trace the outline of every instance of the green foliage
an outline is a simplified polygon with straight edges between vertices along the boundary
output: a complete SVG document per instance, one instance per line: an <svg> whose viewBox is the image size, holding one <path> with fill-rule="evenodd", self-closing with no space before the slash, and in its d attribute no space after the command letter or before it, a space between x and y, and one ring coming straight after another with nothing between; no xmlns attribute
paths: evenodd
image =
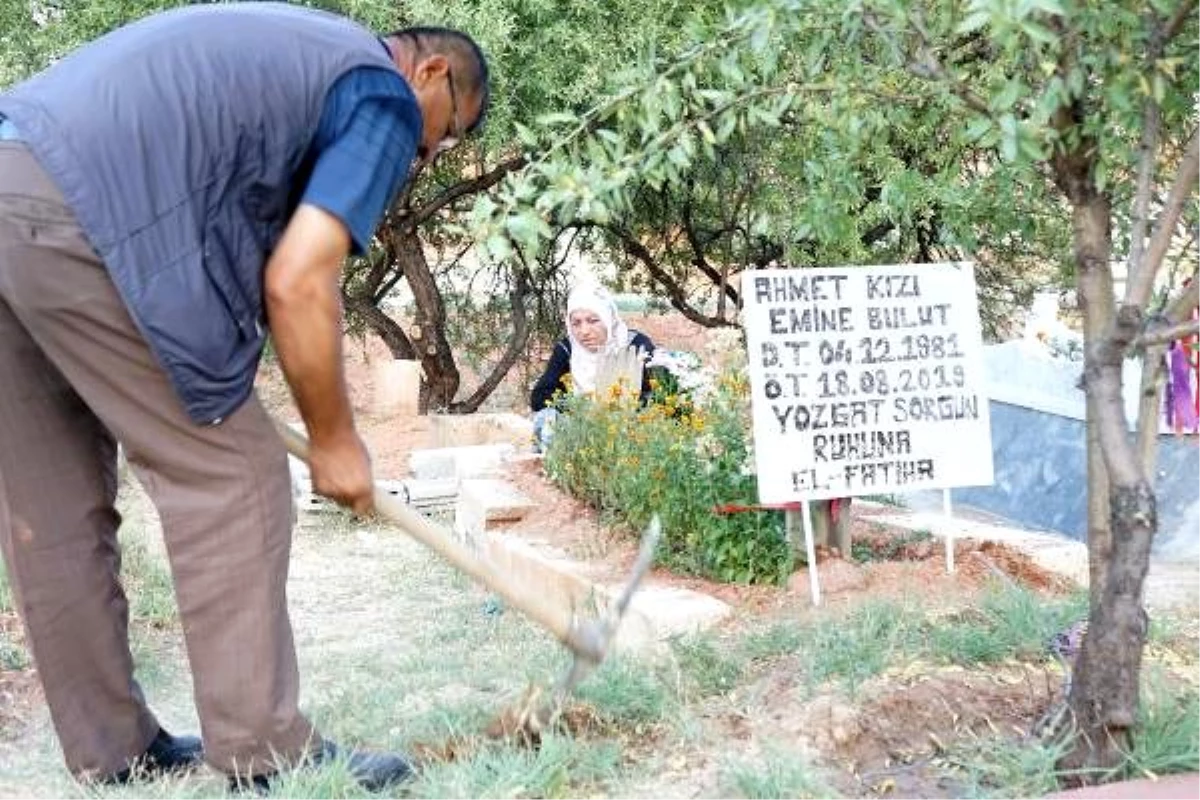
<svg viewBox="0 0 1200 800"><path fill-rule="evenodd" d="M485 373L507 344L509 321L512 311L508 297L502 294L489 293L481 297L470 292L447 292L443 295L447 306L447 319L446 334L460 362L478 373Z"/></svg>
<svg viewBox="0 0 1200 800"><path fill-rule="evenodd" d="M6 565L2 559L0 559L0 613L11 613L15 610L13 593Z"/></svg>
<svg viewBox="0 0 1200 800"><path fill-rule="evenodd" d="M778 74L778 52L766 46L777 9L752 8L741 16L728 15L717 37L702 41L703 24L693 24L687 35L693 43L673 53L673 59L649 58L622 71L621 88L601 86L611 94L588 111L546 114L537 120L537 129L518 129L525 147L535 155L521 177L502 186L493 198L483 196L475 206L474 225L483 228L490 253L501 260L509 255L513 242L526 251L551 234L548 220L579 219L604 224L629 203L624 189L635 179L656 187L679 178L700 152L710 154L741 125L744 131L751 117L777 122L795 100L795 94L783 86L745 93L756 77ZM761 101L744 112L740 110L749 95Z"/></svg>
<svg viewBox="0 0 1200 800"><path fill-rule="evenodd" d="M937 216L945 245L973 246L981 218L1016 230L1031 231L1040 215L1023 211L1018 198L1038 199L1037 191L997 163L962 180L964 160L986 157L973 136L958 135L953 100L921 89L890 42L870 37L855 9L791 0L764 0L743 11L684 26L691 43L622 72L604 98L584 113L546 115L523 138L533 157L529 166L476 205L474 217L495 256L504 257L513 243L526 248L565 220L578 219L603 226L619 218L626 230L662 231L663 224L678 224L681 201L694 215L752 235L724 242L728 249L754 251L753 236L765 234L785 247L783 257L795 264L898 258L902 239L915 255L917 224ZM748 199L744 220L730 217L731 206ZM657 194L687 189L694 198L689 201ZM878 239L870 231L895 229L895 239ZM717 249L710 257L729 260L733 252ZM678 255L684 261L695 254L685 250ZM875 240L884 249L863 248Z"/></svg>
<svg viewBox="0 0 1200 800"><path fill-rule="evenodd" d="M971 798L1042 797L1059 789L1060 773L1056 765L1069 748L1069 739L1047 742L996 737L971 741L953 747L943 758L957 769L956 779L964 783L962 796Z"/></svg>
<svg viewBox="0 0 1200 800"><path fill-rule="evenodd" d="M657 272L632 283L687 285L698 264L744 267L776 261L794 265L971 258L977 261L985 330L1003 332L1008 311L1024 306L1034 289L1070 276L1070 216L1043 172L1053 156L1088 136L1098 141L1097 183L1112 196L1120 218L1136 182L1131 179L1148 99L1159 104L1163 156L1156 164L1155 185L1165 185L1190 127L1197 74L1195 15L1188 15L1160 58L1148 60L1153 28L1172 16L1178 3L1158 2L1154 14L1097 4L1015 3L981 0L919 5L878 0L834 4L800 0L761 0L738 12L699 14L670 44L598 84L600 101L540 116L517 129L531 163L475 203L471 226L499 261L518 249L530 253L565 225L599 226L624 275L636 274L642 259L623 258L631 243L645 245ZM1196 208L1190 206L1187 224L1195 226ZM693 236L676 237L681 225Z"/></svg>
<svg viewBox="0 0 1200 800"><path fill-rule="evenodd" d="M646 662L613 655L598 670L576 690L576 696L594 706L601 721L611 724L636 725L659 722L678 705L678 696L670 690L671 684L659 671Z"/></svg>
<svg viewBox="0 0 1200 800"><path fill-rule="evenodd" d="M804 654L807 660L807 676L815 686L836 678L852 697L864 681L878 674L888 667L903 660L915 658L922 650L923 638L922 633L923 617L916 609L889 601L872 600L856 608L843 619L823 619L813 628Z"/></svg>
<svg viewBox="0 0 1200 800"><path fill-rule="evenodd" d="M1152 670L1144 680L1144 701L1141 707L1138 730L1133 738L1133 749L1128 755L1124 770L1124 777L1135 778L1173 773L1200 771L1200 697L1194 687L1185 687L1181 692L1178 685Z"/></svg>
<svg viewBox="0 0 1200 800"><path fill-rule="evenodd" d="M593 744L568 737L549 735L543 737L536 749L514 745L488 747L465 762L436 764L423 771L412 785L405 787L405 796L428 798L517 798L526 797L553 798L596 794L596 789L618 772L620 751L610 743Z"/></svg>
<svg viewBox="0 0 1200 800"><path fill-rule="evenodd" d="M783 534L782 514L773 511L718 515L713 509L724 504L755 505L756 485L748 463L749 433L744 415L745 385L742 379L728 379L707 399L688 411L691 401L672 394L641 409L629 394L597 399L578 395L565 399L546 458L546 471L561 487L639 531L657 514L660 518L664 536L658 557L671 569L730 582L783 582L791 571L791 555Z"/></svg>
<svg viewBox="0 0 1200 800"><path fill-rule="evenodd" d="M1048 599L1027 588L1007 584L991 587L977 606L929 630L929 645L931 654L940 660L961 664L993 663L1009 658L1038 660L1045 657L1047 645L1053 635L1087 615L1087 595L1079 593L1062 598Z"/></svg>
<svg viewBox="0 0 1200 800"><path fill-rule="evenodd" d="M699 697L726 693L735 687L743 676L745 665L737 654L724 649L710 635L683 637L673 643L673 650L687 686Z"/></svg>
<svg viewBox="0 0 1200 800"><path fill-rule="evenodd" d="M0 2L0 88L35 73L80 46L124 24L157 11L188 4L183 0L103 0L99 3L88 0L32 0L28 2Z"/></svg>
<svg viewBox="0 0 1200 800"><path fill-rule="evenodd" d="M820 778L812 766L803 758L798 755L776 748L757 760L731 762L721 770L722 796L752 798L831 798L837 796Z"/></svg>
<svg viewBox="0 0 1200 800"><path fill-rule="evenodd" d="M122 536L122 581L129 601L131 621L144 623L154 627L166 627L174 624L178 618L171 575L164 556L160 553L151 551L140 536Z"/></svg>

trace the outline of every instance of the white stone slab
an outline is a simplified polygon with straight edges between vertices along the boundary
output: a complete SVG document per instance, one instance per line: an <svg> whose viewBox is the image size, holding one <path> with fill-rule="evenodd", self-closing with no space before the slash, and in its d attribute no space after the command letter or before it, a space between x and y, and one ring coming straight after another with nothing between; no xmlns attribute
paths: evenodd
<svg viewBox="0 0 1200 800"><path fill-rule="evenodd" d="M516 453L511 443L460 447L413 450L409 456L409 466L413 477L422 480L457 478L462 479L488 477L501 474L504 464Z"/></svg>
<svg viewBox="0 0 1200 800"><path fill-rule="evenodd" d="M434 442L439 447L456 447L489 444L511 444L519 450L528 450L532 442L532 422L529 417L512 413L478 413L467 415L430 415Z"/></svg>
<svg viewBox="0 0 1200 800"><path fill-rule="evenodd" d="M520 520L536 507L534 502L513 485L502 479L466 479L461 482L459 496L459 504L469 503L481 507L485 522L508 521Z"/></svg>
<svg viewBox="0 0 1200 800"><path fill-rule="evenodd" d="M712 596L679 587L656 585L643 585L633 596L626 617L618 631L617 642L618 649L643 649L682 635L692 635L705 631L725 619L733 611L728 604ZM609 592L615 598L624 587L611 585Z"/></svg>

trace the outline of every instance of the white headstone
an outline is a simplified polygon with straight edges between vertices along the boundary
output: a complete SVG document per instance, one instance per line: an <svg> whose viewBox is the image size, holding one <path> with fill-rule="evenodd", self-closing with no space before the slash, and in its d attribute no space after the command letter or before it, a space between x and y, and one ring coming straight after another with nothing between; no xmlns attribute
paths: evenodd
<svg viewBox="0 0 1200 800"><path fill-rule="evenodd" d="M742 277L760 501L770 503L985 484L993 480L987 391L981 358L981 337L973 268L968 264L754 270Z"/></svg>

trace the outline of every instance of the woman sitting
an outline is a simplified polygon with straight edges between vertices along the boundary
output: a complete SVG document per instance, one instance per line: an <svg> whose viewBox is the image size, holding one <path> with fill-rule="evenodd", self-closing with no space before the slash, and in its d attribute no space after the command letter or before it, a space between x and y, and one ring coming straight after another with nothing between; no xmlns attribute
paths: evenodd
<svg viewBox="0 0 1200 800"><path fill-rule="evenodd" d="M645 334L629 330L620 316L610 295L600 287L586 286L575 288L568 297L566 318L567 336L556 343L545 371L532 390L530 404L533 412L535 447L542 452L550 439L552 424L558 412L553 406L555 396L571 393L585 394L597 391L597 378L606 359L616 356L624 349L635 348L641 352L643 360L651 358L655 346ZM643 402L650 396L649 377L642 368L640 395Z"/></svg>

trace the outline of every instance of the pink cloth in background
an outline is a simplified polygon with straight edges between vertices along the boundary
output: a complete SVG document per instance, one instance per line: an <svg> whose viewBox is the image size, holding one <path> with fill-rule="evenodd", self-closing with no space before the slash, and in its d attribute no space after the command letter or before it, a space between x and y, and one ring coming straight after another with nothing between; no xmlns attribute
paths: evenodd
<svg viewBox="0 0 1200 800"><path fill-rule="evenodd" d="M1191 385L1190 366L1184 349L1179 342L1172 342L1167 354L1168 365L1165 398L1165 408L1167 424L1177 433L1185 432L1196 433L1198 425L1197 416L1193 402L1193 394Z"/></svg>

